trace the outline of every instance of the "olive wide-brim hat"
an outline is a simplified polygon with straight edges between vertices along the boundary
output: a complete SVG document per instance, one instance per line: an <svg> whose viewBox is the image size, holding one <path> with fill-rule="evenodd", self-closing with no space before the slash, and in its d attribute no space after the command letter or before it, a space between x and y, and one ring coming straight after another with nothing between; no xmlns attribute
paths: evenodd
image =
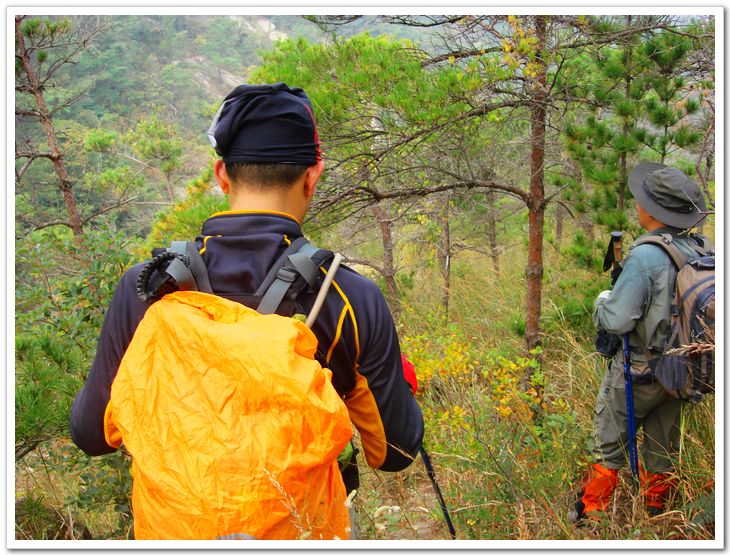
<svg viewBox="0 0 730 555"><path fill-rule="evenodd" d="M695 182L678 169L656 163L644 163L637 166L629 176L629 187L635 199L643 209L647 211L653 218L666 225L682 229L690 229L700 222L706 209L706 203L701 191Z"/></svg>

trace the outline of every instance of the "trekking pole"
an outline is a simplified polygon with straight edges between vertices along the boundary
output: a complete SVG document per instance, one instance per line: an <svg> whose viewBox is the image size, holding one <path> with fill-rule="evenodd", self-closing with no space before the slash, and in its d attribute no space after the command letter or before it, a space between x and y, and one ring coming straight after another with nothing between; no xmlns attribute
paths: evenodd
<svg viewBox="0 0 730 555"><path fill-rule="evenodd" d="M623 337L624 369L625 386L627 410L629 453L629 462L632 474L634 485L638 485L639 478L638 473L638 462L636 425L634 411L633 390L630 361L629 336L627 332Z"/></svg>
<svg viewBox="0 0 730 555"><path fill-rule="evenodd" d="M456 539L456 533L442 494L435 477L435 473L430 458L422 444L420 445L419 451L428 476L432 484L439 501L442 512L452 539Z"/></svg>
<svg viewBox="0 0 730 555"><path fill-rule="evenodd" d="M316 319L323 305L328 290L341 263L344 258L340 253L336 253L317 296L305 323L307 327L311 327Z"/></svg>
<svg viewBox="0 0 730 555"><path fill-rule="evenodd" d="M634 485L636 486L639 480L638 473L638 457L636 424L634 412L633 391L633 383L631 373L629 337L628 332L623 337L624 372L627 413L628 441L629 463L632 475ZM622 260L622 232L611 232L611 236L612 258L612 264L615 269Z"/></svg>

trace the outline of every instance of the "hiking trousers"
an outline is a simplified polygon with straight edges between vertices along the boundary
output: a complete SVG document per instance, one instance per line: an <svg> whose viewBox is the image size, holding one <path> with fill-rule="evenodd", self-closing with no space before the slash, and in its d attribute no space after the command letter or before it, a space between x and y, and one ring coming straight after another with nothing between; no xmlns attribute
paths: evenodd
<svg viewBox="0 0 730 555"><path fill-rule="evenodd" d="M639 449L644 468L651 473L667 473L673 470L674 455L678 452L680 433L680 421L682 402L669 395L659 383L655 381L648 384L633 384L634 411L637 431L643 428L645 438ZM621 469L628 459L628 424L622 354L618 353L611 360L608 368L604 375L597 398L594 419L596 442L593 452L597 462L610 469Z"/></svg>

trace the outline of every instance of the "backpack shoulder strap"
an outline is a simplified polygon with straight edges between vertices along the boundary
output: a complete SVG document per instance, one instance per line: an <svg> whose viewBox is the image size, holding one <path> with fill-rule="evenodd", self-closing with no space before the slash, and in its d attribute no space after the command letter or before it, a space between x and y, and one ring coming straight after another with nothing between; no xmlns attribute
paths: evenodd
<svg viewBox="0 0 730 555"><path fill-rule="evenodd" d="M254 294L256 296L263 296L270 287L277 277L278 273L288 260L288 256L299 251L303 245L310 243L304 236L296 239L289 245L278 259L277 259L269 270L261 284Z"/></svg>
<svg viewBox="0 0 730 555"><path fill-rule="evenodd" d="M172 241L169 251L187 256L189 261L188 267L177 259L171 263L167 270L177 282L181 290L195 290L212 294L213 292L209 279L207 269L195 243L190 241ZM174 275L170 270L175 263Z"/></svg>
<svg viewBox="0 0 730 555"><path fill-rule="evenodd" d="M652 244L660 247L668 254L678 271L680 269L688 262L688 257L673 243L672 236L667 233L659 235L651 235L637 240L634 244L635 247L644 244Z"/></svg>
<svg viewBox="0 0 730 555"><path fill-rule="evenodd" d="M694 234L690 236L696 241L698 246L694 249L702 256L710 256L714 255L714 246L711 240L707 237L703 235L699 234Z"/></svg>
<svg viewBox="0 0 730 555"><path fill-rule="evenodd" d="M263 296L256 311L262 314L271 314L275 313L285 296L293 300L304 288L314 289L320 276L319 265L332 256L332 252L312 246L306 238L302 237L295 240L276 261L267 274L254 296Z"/></svg>

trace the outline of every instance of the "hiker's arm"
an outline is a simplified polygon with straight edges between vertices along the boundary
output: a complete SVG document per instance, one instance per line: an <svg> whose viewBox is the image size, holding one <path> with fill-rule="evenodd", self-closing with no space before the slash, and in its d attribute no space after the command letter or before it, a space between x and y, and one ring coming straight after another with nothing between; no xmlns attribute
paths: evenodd
<svg viewBox="0 0 730 555"><path fill-rule="evenodd" d="M371 467L387 471L402 470L412 462L418 451L423 435L423 419L421 411L404 377L398 338L388 306L377 287L373 285L364 304L359 302L355 315L359 332L361 338L359 364L355 372L355 388L346 394L345 401L352 421L359 431L367 462Z"/></svg>
<svg viewBox="0 0 730 555"><path fill-rule="evenodd" d="M633 253L626 258L623 269L610 295L596 299L594 307L593 320L597 329L620 335L624 334L634 329L637 323L644 315L647 307L651 301L651 286L649 274L639 261L640 257Z"/></svg>
<svg viewBox="0 0 730 555"><path fill-rule="evenodd" d="M96 355L84 386L73 403L70 421L71 436L75 444L89 455L101 455L113 452L116 449L107 443L104 432L104 414L110 398L111 385L116 375L121 360L142 317L147 306L138 300L135 293L135 283L141 267L137 266L126 272L118 285L107 312L98 343Z"/></svg>

